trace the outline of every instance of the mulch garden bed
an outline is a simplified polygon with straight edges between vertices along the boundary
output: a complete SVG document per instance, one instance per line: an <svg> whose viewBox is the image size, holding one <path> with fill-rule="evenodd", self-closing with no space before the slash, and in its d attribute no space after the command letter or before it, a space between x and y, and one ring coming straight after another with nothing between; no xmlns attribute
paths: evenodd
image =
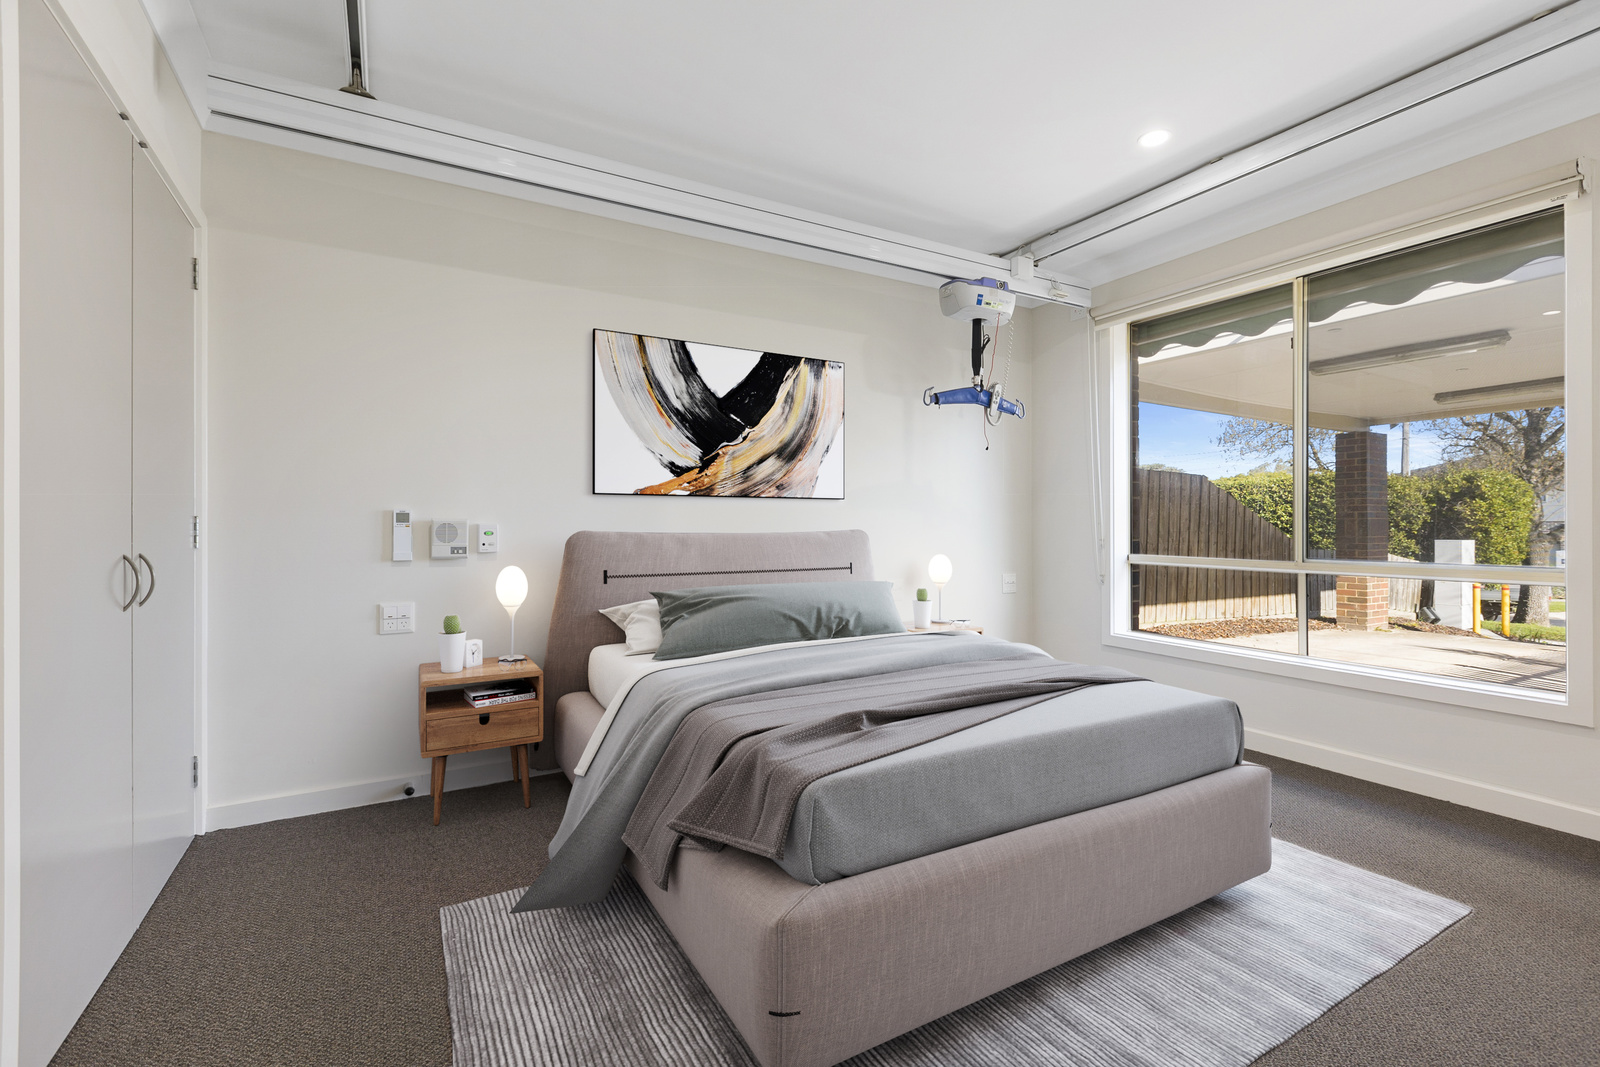
<svg viewBox="0 0 1600 1067"><path fill-rule="evenodd" d="M1297 624L1294 619L1270 618L1247 618L1171 624L1157 627L1143 628L1141 632L1198 640L1216 640L1235 637L1296 632ZM1318 620L1310 620L1310 628L1314 630L1326 630L1335 628L1334 624Z"/></svg>
<svg viewBox="0 0 1600 1067"><path fill-rule="evenodd" d="M1215 640L1248 636L1295 632L1297 625L1294 619L1274 618L1248 618L1172 624L1145 628L1141 632L1198 640ZM1405 618L1391 617L1389 626L1419 632L1474 637L1471 630ZM1309 628L1314 631L1337 629L1335 622L1313 617L1309 622Z"/></svg>
<svg viewBox="0 0 1600 1067"><path fill-rule="evenodd" d="M1439 624L1428 623L1420 620L1397 618L1391 618L1390 622L1392 626L1425 633L1437 633L1471 637L1475 636L1471 630Z"/></svg>

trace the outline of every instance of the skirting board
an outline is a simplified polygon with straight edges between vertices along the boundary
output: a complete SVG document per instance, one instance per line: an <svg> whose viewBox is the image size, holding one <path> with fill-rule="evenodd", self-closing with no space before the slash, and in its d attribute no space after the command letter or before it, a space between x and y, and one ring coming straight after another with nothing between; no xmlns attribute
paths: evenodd
<svg viewBox="0 0 1600 1067"><path fill-rule="evenodd" d="M1600 841L1600 811L1435 770L1431 770L1269 732L1245 728L1245 748L1444 801Z"/></svg>
<svg viewBox="0 0 1600 1067"><path fill-rule="evenodd" d="M414 785L419 796L426 796L429 788L429 771L425 768L417 773L305 792L267 797L208 807L203 832L218 830L404 799L403 789L406 784ZM504 748L452 757L448 765L446 792L492 784L511 780L510 761ZM560 770L533 770L530 777L560 774Z"/></svg>

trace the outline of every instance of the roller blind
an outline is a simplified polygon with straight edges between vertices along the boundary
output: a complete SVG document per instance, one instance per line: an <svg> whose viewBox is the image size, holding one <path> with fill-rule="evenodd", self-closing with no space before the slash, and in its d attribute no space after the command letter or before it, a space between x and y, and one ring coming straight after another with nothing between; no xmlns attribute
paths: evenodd
<svg viewBox="0 0 1600 1067"><path fill-rule="evenodd" d="M1381 256L1308 277L1308 313L1312 323L1323 321L1349 306L1362 302L1390 306L1403 305L1437 284L1452 282L1480 284L1503 279L1540 260L1558 259L1564 256L1562 209L1558 208L1538 214L1506 221L1406 250Z"/></svg>
<svg viewBox="0 0 1600 1067"><path fill-rule="evenodd" d="M1281 285L1269 289L1243 295L1132 324L1131 339L1135 357L1146 358L1171 345L1199 348L1225 333L1249 337L1259 336L1274 325L1292 317L1292 285Z"/></svg>

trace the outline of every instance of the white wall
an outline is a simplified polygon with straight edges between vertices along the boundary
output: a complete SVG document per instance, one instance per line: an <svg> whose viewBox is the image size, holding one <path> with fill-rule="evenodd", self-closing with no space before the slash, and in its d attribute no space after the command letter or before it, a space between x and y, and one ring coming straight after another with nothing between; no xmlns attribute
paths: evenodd
<svg viewBox="0 0 1600 1067"><path fill-rule="evenodd" d="M1234 698L1243 710L1251 748L1600 839L1600 737L1594 729L1221 667L1105 646L1093 524L1084 520L1084 503L1094 490L1086 426L1090 417L1090 322L1053 308L1036 312L1035 409L1061 416L1041 419L1035 429L1038 568L1038 635L1043 646L1060 657L1109 662L1166 682ZM1544 171L1554 173L1580 156L1600 156L1600 120L1587 120L1096 288L1096 306L1153 299L1484 200ZM1593 620L1595 495L1587 476L1593 462L1593 425L1576 418L1569 428L1569 592L1576 609L1570 655L1575 662L1591 661L1597 650ZM1594 406L1594 338L1583 326L1595 304L1594 277L1583 264L1596 245L1595 216L1586 197L1575 210L1589 229L1569 246L1569 403Z"/></svg>
<svg viewBox="0 0 1600 1067"><path fill-rule="evenodd" d="M863 527L873 538L876 569L907 605L932 553L950 554L957 573L945 592L948 612L971 615L1005 637L1031 636L1031 420L994 430L985 452L979 410L924 408L922 389L966 384L968 330L938 314L936 291L210 134L203 164L210 233L210 817L212 828L394 797L405 779L427 789L427 764L417 755L415 665L437 657L434 633L443 614L455 611L492 654L503 650L508 623L491 590L500 566L516 563L529 573L532 594L519 615L519 650L541 656L563 542L576 529L748 531ZM597 497L590 494L592 331L596 326L842 360L847 364L847 498L842 501ZM416 516L502 523L501 554L464 561L386 561L385 509L410 505ZM379 600L416 600L421 633L378 637L374 617ZM452 759L451 785L510 776L504 750ZM1014 390L1031 400L1026 313L1017 336ZM1023 592L1001 596L1001 572L1018 571Z"/></svg>

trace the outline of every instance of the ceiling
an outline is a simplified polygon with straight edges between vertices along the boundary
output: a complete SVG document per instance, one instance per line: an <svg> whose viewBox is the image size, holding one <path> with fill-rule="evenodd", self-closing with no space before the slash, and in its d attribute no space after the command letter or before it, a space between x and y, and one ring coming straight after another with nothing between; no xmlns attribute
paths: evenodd
<svg viewBox="0 0 1600 1067"><path fill-rule="evenodd" d="M1551 0L1349 0L1327 5L1235 0L1223 5L1157 0L1104 4L1018 0L978 6L944 0L878 5L819 0L794 5L685 0L670 4L595 0L579 4L417 0L366 0L368 86L381 101L975 251L1000 253L1349 100L1550 9ZM343 0L191 0L213 61L330 89L347 82ZM1160 149L1140 148L1136 138L1155 127L1174 134Z"/></svg>

